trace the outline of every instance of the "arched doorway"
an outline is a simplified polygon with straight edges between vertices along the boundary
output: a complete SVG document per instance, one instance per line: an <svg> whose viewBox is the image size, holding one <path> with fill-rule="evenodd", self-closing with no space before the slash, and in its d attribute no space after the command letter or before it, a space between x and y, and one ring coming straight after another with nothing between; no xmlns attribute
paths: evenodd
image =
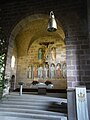
<svg viewBox="0 0 90 120"><path fill-rule="evenodd" d="M11 34L9 42L9 47L10 45L8 52L9 58L11 61L11 58L14 54L16 61L15 66L16 66L12 71L10 66L9 64L5 65L8 66L5 68L9 68L10 68L10 75L11 77L13 73L16 77L16 89L18 86L18 82L22 81L23 83L24 81L24 87L29 88L33 80L37 80L41 82L45 82L47 80L51 81L53 84L55 89L66 89L67 87L67 82L66 77L67 79L66 70L66 53L65 36L64 32L60 24L58 26L58 30L55 32L48 32L47 29L48 17L45 15L37 14L39 15L33 15L26 18L25 18L16 25ZM39 73L39 69L40 65L42 68L42 75L40 78ZM46 77L45 70L45 66L48 65L48 73ZM43 57L40 56L40 54L42 51ZM54 74L52 70L52 69L54 69ZM36 73L35 75L35 70L37 70ZM6 69L6 73L7 73L7 69ZM51 67L53 66L54 68Z"/></svg>

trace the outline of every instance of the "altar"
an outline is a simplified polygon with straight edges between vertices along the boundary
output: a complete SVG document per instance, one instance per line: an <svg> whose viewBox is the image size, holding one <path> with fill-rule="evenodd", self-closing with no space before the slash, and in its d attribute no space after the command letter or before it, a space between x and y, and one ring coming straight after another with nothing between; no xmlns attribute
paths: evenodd
<svg viewBox="0 0 90 120"><path fill-rule="evenodd" d="M54 85L51 83L47 84L45 81L45 83L43 82L33 81L30 86L30 88L36 88L34 89L43 88L50 89L54 88Z"/></svg>
<svg viewBox="0 0 90 120"><path fill-rule="evenodd" d="M67 80L66 79L54 80L55 79L49 80L51 79L45 80L41 79L37 80L38 79L34 80L35 79L31 80L28 79L24 82L23 87L23 88L36 89L38 89L38 85L40 84L35 84L33 85L32 83L33 81L38 83L46 83L44 82L49 81L53 84L53 88L51 85L46 86L48 90L49 89L67 89ZM17 83L17 89L19 87ZM41 85L42 85L43 84L41 84Z"/></svg>
<svg viewBox="0 0 90 120"><path fill-rule="evenodd" d="M49 89L55 88L54 87L54 85L49 81L44 82L46 83L35 81L33 81L30 87L31 88L38 89L38 94L44 94L45 95L46 94L46 90Z"/></svg>

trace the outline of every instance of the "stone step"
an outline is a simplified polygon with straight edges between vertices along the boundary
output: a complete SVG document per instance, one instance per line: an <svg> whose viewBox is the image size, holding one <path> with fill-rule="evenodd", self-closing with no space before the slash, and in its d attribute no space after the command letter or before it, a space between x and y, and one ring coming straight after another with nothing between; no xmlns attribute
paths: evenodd
<svg viewBox="0 0 90 120"><path fill-rule="evenodd" d="M30 118L35 119L39 119L42 120L40 119L53 120L67 120L67 117L65 116L49 115L39 114L34 114L28 113L30 114L26 113L21 114L23 113L20 113L16 112L18 113L12 112L0 112L0 116L5 116L3 117L7 116L10 117L8 116L12 117L16 117L25 118L25 119L28 118L32 119Z"/></svg>
<svg viewBox="0 0 90 120"><path fill-rule="evenodd" d="M28 99L24 100L26 99L6 99L8 100L3 100L3 102L7 102L5 101L10 102L25 102L30 103L31 102L35 103L36 102L41 103L42 101L43 104L46 103L54 102L56 100L42 100L32 99L26 100Z"/></svg>
<svg viewBox="0 0 90 120"><path fill-rule="evenodd" d="M64 116L68 116L66 114L62 113L55 112L42 110L28 109L24 109L20 108L16 109L18 108L1 108L0 106L0 112L3 112L1 111L6 112L14 112L19 113L17 112L22 113L24 113L37 114L50 115Z"/></svg>
<svg viewBox="0 0 90 120"><path fill-rule="evenodd" d="M24 109L25 112L25 108L27 111L27 109L31 109L32 111L37 110L39 111L40 110L51 112L58 113L62 113L64 115L68 114L67 113L67 109L62 108L64 109L51 108L49 108L45 107L47 108L43 107L37 107L39 106L35 107L37 106L28 107L24 106L25 107L21 106L23 107L19 106L12 106L14 105L10 106L12 105L8 106L3 105L1 106L0 104L0 109L4 108L3 109L5 108L9 110L10 109Z"/></svg>
<svg viewBox="0 0 90 120"><path fill-rule="evenodd" d="M39 96L35 95L37 96L33 95L28 95L24 96L26 95L18 96L10 96L10 94L7 98L3 98L3 101L8 101L12 102L10 101L21 102L25 102L23 101L28 102L35 102L40 103L38 102L43 102L43 105L45 103L54 102L58 102L58 104L62 103L63 102L67 103L67 100L66 99L58 98L51 97L43 96Z"/></svg>
<svg viewBox="0 0 90 120"><path fill-rule="evenodd" d="M28 100L28 99L33 99L36 100L36 98L38 98L38 100L44 100L45 101L46 100L46 101L49 101L49 100L55 100L55 101L64 101L64 102L67 101L65 98L56 98L56 97L43 96L43 95L26 95L26 94L24 94L22 96L20 96L18 94L13 95L12 94L7 96L8 99L10 97L10 100L12 98L12 99L21 99L22 98L22 101L24 99ZM27 99L27 98L29 98Z"/></svg>
<svg viewBox="0 0 90 120"><path fill-rule="evenodd" d="M39 105L38 106L44 105L44 106L49 104L45 102L46 103L42 102L39 102L35 101L37 102L29 101L31 102L27 102L23 101L25 102L19 101L3 101L2 104L8 104L21 105L30 105L28 106L32 105L35 106Z"/></svg>
<svg viewBox="0 0 90 120"><path fill-rule="evenodd" d="M0 116L0 120L46 120L44 119L40 119L28 118L23 118L17 117L5 116Z"/></svg>
<svg viewBox="0 0 90 120"><path fill-rule="evenodd" d="M0 104L0 107L7 108L17 108L18 110L18 108L31 109L36 109L43 110L47 109L47 106L38 106L34 105L36 106L32 105L28 106L29 105L22 105L10 104Z"/></svg>
<svg viewBox="0 0 90 120"><path fill-rule="evenodd" d="M50 97L46 96L38 95L30 95L24 94L21 96L20 96L16 93L13 94L7 95L7 97L3 98L1 102L0 103L0 117L1 117L0 119L4 120L4 117L7 120L6 117L8 117L8 120L10 119L14 120L18 119L19 120L24 120L25 117L25 120L29 120L27 119L34 120L67 120L67 107L66 105L67 101L66 99ZM63 103L65 104L62 104Z"/></svg>
<svg viewBox="0 0 90 120"><path fill-rule="evenodd" d="M52 102L52 105L59 104L57 105L61 105L63 101L63 100L56 101L54 100L50 100L48 101L44 100L44 101L36 99L37 100L30 99L32 100L24 100L26 99L22 100L18 99L20 100L16 99L12 100L14 99L7 99L9 100L4 100L3 99L2 104L14 104L12 103L17 104L23 105L21 104L25 105L23 104L27 105L31 104L32 106L32 104L35 105L43 105L41 104L46 105L50 105ZM65 103L67 103L66 100Z"/></svg>
<svg viewBox="0 0 90 120"><path fill-rule="evenodd" d="M31 101L35 101L42 102L40 101L44 102L55 101L60 102L64 100L61 99L52 99L54 98L50 99L51 98L48 99L44 98L43 100L42 97L39 97L39 99L30 97L28 99L26 98L19 98L21 97L17 98L18 97L14 98L9 98L11 99L7 98L8 101L27 101L27 102ZM3 100L5 100L4 98Z"/></svg>
<svg viewBox="0 0 90 120"><path fill-rule="evenodd" d="M39 109L51 111L58 112L66 113L67 111L67 106L64 106L60 104L53 102L49 103L35 102L18 102L14 101L16 102L11 101L7 102L9 101L3 101L1 105L0 106L1 107L5 107L5 106L9 108L11 105L11 108L21 108L19 107L23 108L23 107L27 109Z"/></svg>

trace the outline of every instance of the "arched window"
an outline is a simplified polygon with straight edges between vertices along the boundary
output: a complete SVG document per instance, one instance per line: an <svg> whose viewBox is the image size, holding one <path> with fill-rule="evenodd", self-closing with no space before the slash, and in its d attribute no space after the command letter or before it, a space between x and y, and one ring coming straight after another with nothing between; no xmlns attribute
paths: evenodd
<svg viewBox="0 0 90 120"><path fill-rule="evenodd" d="M11 61L11 68L14 69L15 65L15 56L12 56Z"/></svg>

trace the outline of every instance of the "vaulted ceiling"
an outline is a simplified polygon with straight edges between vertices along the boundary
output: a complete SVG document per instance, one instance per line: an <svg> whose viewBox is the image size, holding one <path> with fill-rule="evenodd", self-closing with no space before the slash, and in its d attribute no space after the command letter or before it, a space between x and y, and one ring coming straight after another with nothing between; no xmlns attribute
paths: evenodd
<svg viewBox="0 0 90 120"><path fill-rule="evenodd" d="M41 42L49 42L51 41L55 43L56 42L63 42L64 45L64 40L65 36L63 31L61 27L58 24L58 28L57 31L53 32L48 32L47 30L48 22L48 18L46 17L47 18L43 17L45 18L41 17L43 18L36 17L38 18L30 20L29 19L24 21L23 24L18 25L21 27L17 34L15 38L17 49L18 56L22 56L27 54L30 47L34 42L38 40L39 41L35 43L39 44Z"/></svg>

